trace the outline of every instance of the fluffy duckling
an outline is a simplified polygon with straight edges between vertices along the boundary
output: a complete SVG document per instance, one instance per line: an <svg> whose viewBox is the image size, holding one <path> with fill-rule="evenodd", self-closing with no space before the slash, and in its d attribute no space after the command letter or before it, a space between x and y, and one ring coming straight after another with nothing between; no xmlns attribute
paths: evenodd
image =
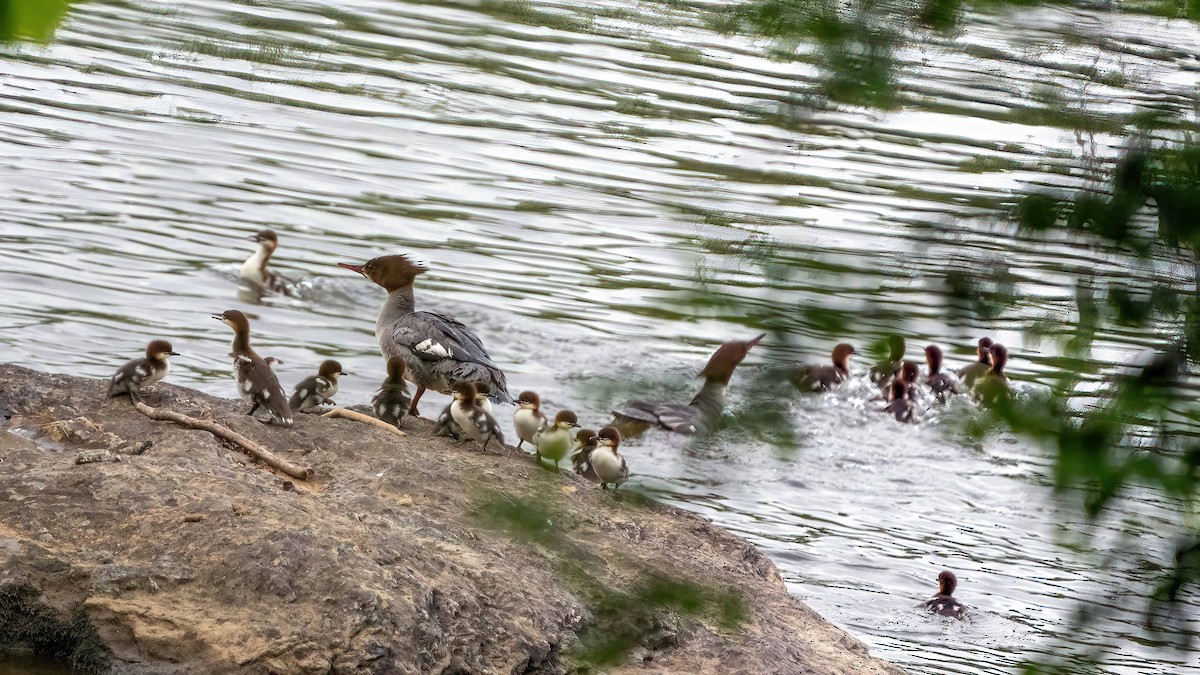
<svg viewBox="0 0 1200 675"><path fill-rule="evenodd" d="M888 358L872 367L869 373L870 380L882 388L887 387L891 379L895 377L900 370L906 349L906 344L904 338L898 335L891 335L886 338L889 353Z"/></svg>
<svg viewBox="0 0 1200 675"><path fill-rule="evenodd" d="M626 401L613 411L614 419L610 426L618 428L624 436L629 437L639 434L652 427L659 427L676 433L689 434L703 433L720 418L724 410L726 389L734 371L751 349L764 338L765 333L750 340L726 342L716 350L699 376L706 379L700 391L687 405L639 400Z"/></svg>
<svg viewBox="0 0 1200 675"><path fill-rule="evenodd" d="M306 412L326 403L334 405L333 396L337 394L339 383L339 377L345 374L337 360L326 360L320 365L318 374L306 378L296 385L292 396L289 402L289 406L293 412Z"/></svg>
<svg viewBox="0 0 1200 675"><path fill-rule="evenodd" d="M478 390L473 382L459 381L450 388L454 400L450 407L452 419L466 436L484 445L482 449L485 452L493 437L503 446L504 442L503 434L494 418L478 404Z"/></svg>
<svg viewBox="0 0 1200 675"><path fill-rule="evenodd" d="M290 283L284 278L268 268L268 262L278 246L278 236L268 228L253 235L249 238L258 244L256 251L242 265L239 271L240 278L263 290L286 295L293 295Z"/></svg>
<svg viewBox="0 0 1200 675"><path fill-rule="evenodd" d="M293 426L293 419L286 395L269 363L260 356L249 345L249 321L242 312L235 310L228 310L221 314L213 315L215 319L219 320L233 328L235 334L230 355L233 361L235 382L240 396L253 405L247 414L252 416L260 407L265 409L270 413L272 421L288 427Z"/></svg>
<svg viewBox="0 0 1200 675"><path fill-rule="evenodd" d="M576 435L577 446L571 457L574 472L594 482L600 482L590 464L590 455L598 446L598 439L596 431L591 429L580 429Z"/></svg>
<svg viewBox="0 0 1200 675"><path fill-rule="evenodd" d="M610 483L615 489L627 480L629 472L625 458L619 454L620 435L618 430L613 427L603 427L597 435L598 447L590 453L589 462L592 470L598 478L602 489L606 489Z"/></svg>
<svg viewBox="0 0 1200 675"><path fill-rule="evenodd" d="M944 403L948 395L958 393L955 381L947 374L941 371L943 360L943 352L937 345L930 345L925 348L926 360L928 371L925 381L939 401Z"/></svg>
<svg viewBox="0 0 1200 675"><path fill-rule="evenodd" d="M792 378L794 384L803 391L827 391L837 384L841 383L849 377L848 363L850 358L855 352L854 347L847 343L840 343L833 349L831 357L832 365L814 365L804 366L797 370Z"/></svg>
<svg viewBox="0 0 1200 675"><path fill-rule="evenodd" d="M554 462L554 471L558 471L558 464L565 457L572 448L572 429L579 427L576 414L569 410L563 410L558 412L552 424L541 429L534 435L535 457L540 466L543 457Z"/></svg>
<svg viewBox="0 0 1200 675"><path fill-rule="evenodd" d="M956 576L951 571L943 571L937 576L938 586L938 593L925 602L926 610L935 614L960 620L966 617L966 607L953 597L957 584Z"/></svg>
<svg viewBox="0 0 1200 675"><path fill-rule="evenodd" d="M905 386L906 398L914 402L917 400L918 393L919 373L919 366L915 362L907 361L903 361L899 370L894 379L890 382L883 384L888 389L885 398L892 401L893 384L898 381Z"/></svg>
<svg viewBox="0 0 1200 675"><path fill-rule="evenodd" d="M169 372L169 357L176 355L170 342L163 340L153 340L147 345L144 358L131 360L118 369L109 382L107 396L111 397L127 393L132 401L139 402L141 390L162 380Z"/></svg>
<svg viewBox="0 0 1200 675"><path fill-rule="evenodd" d="M525 391L520 394L517 401L518 407L513 416L514 427L520 441L517 447L521 449L524 442L534 442L534 437L538 430L545 426L547 422L545 415L540 410L540 397L535 392Z"/></svg>
<svg viewBox="0 0 1200 675"><path fill-rule="evenodd" d="M990 370L989 351L994 341L986 336L978 340L976 352L978 361L960 369L956 374L964 387L969 390L973 389L976 381L985 375Z"/></svg>
<svg viewBox="0 0 1200 675"><path fill-rule="evenodd" d="M408 412L411 400L404 377L406 365L402 357L394 356L387 361L387 376L372 399L372 408L375 416L382 421L400 428L404 419Z"/></svg>
<svg viewBox="0 0 1200 675"><path fill-rule="evenodd" d="M914 422L915 405L910 395L910 386L898 378L892 381L888 393L889 403L883 410L890 414L898 421L906 423Z"/></svg>
<svg viewBox="0 0 1200 675"><path fill-rule="evenodd" d="M999 343L993 343L988 350L989 369L985 375L976 381L974 391L977 398L985 405L992 405L1003 399L1009 399L1013 394L1004 370L1008 357L1007 349Z"/></svg>

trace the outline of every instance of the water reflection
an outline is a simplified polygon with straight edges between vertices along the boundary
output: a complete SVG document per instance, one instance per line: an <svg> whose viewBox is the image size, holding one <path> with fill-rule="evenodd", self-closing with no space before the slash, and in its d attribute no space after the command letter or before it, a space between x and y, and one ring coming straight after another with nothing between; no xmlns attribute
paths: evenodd
<svg viewBox="0 0 1200 675"><path fill-rule="evenodd" d="M687 400L713 344L761 327L793 338L777 357L823 362L835 341L869 342L899 330L915 345L938 342L953 366L970 360L975 339L984 332L1015 349L1011 370L1024 387L1037 388L1065 365L1054 339L1023 344L1024 328L1071 310L1075 291L1062 283L1082 271L1117 280L1129 274L1121 258L1097 254L1066 237L1050 241L1016 238L995 214L1028 184L1072 186L1080 138L1024 114L1026 93L1044 82L1076 83L1080 62L1132 76L1087 91L1091 109L1120 115L1155 86L1191 87L1184 45L1199 45L1195 28L1065 10L1033 10L1018 22L974 16L960 39L978 47L967 57L907 55L900 97L930 103L884 116L808 105L811 64L764 59L759 44L710 32L701 13L673 3L605 6L370 2L160 3L114 1L81 3L52 46L3 54L0 169L3 173L0 286L7 303L0 338L5 361L101 378L155 337L169 338L184 355L173 361L172 380L231 398L227 332L206 317L227 308L248 312L256 350L284 361L280 378L290 386L330 356L348 369L338 400L366 402L384 375L372 330L382 292L333 263L404 251L428 261L417 303L474 325L515 388L539 390L549 410L569 405L589 424L605 420L612 403L636 395ZM944 434L961 410L951 406L921 428L903 427L877 414L864 392L852 387L834 396L785 399L797 446L785 454L731 430L701 446L654 434L625 449L644 489L710 516L757 543L779 564L792 592L912 672L1005 673L1061 636L1080 645L1117 644L1104 672L1154 673L1195 667L1140 644L1128 610L1090 635L1064 635L1065 620L1080 597L1136 597L1147 581L1136 569L1097 578L1089 560L1060 550L1041 452L1004 438L982 442ZM298 298L246 296L236 277L250 234L266 227L279 231L282 244L272 263L303 286ZM1018 304L1006 310L947 306L943 291L948 271L995 269L983 300L1017 288ZM932 623L917 610L941 568L958 571L961 599L979 611L965 626ZM1130 348L1157 343L1155 332L1124 330L1099 336L1101 365L1123 361ZM1136 35L1142 50L1111 53L1063 38L1102 21L1113 40ZM733 412L747 409L764 356L753 354L734 379ZM1176 505L1134 494L1124 508L1165 528ZM1163 284L1187 281L1192 269L1181 259L1146 272ZM1113 139L1096 134L1084 149L1104 158ZM1120 523L1102 523L1100 544L1117 538Z"/></svg>

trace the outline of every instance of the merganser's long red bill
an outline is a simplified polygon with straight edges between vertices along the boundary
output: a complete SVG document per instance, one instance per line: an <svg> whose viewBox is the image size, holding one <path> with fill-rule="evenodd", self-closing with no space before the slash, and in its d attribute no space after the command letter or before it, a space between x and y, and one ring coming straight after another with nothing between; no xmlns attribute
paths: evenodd
<svg viewBox="0 0 1200 675"><path fill-rule="evenodd" d="M363 270L363 265L357 265L346 263L337 263L337 266L350 270L354 272L362 274Z"/></svg>

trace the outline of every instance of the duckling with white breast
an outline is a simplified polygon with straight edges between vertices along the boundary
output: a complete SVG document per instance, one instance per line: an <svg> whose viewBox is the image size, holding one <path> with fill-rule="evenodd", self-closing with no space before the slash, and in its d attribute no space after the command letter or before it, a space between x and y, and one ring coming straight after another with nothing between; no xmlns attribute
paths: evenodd
<svg viewBox="0 0 1200 675"><path fill-rule="evenodd" d="M598 446L598 439L596 431L591 429L579 429L575 436L577 447L571 455L572 466L575 473L595 482L600 482L590 464L590 455Z"/></svg>
<svg viewBox="0 0 1200 675"><path fill-rule="evenodd" d="M572 438L572 429L579 426L576 414L569 410L562 410L557 413L553 423L540 429L534 436L535 456L537 463L541 465L543 457L554 462L554 471L559 472L558 463L567 456L574 444Z"/></svg>
<svg viewBox="0 0 1200 675"><path fill-rule="evenodd" d="M289 402L289 406L293 412L307 412L326 403L335 404L332 397L337 394L339 383L339 377L345 374L337 360L326 360L320 365L318 374L306 378L296 385L292 396Z"/></svg>
<svg viewBox="0 0 1200 675"><path fill-rule="evenodd" d="M131 360L122 366L111 378L108 386L107 395L111 397L127 393L132 401L139 402L141 390L162 380L169 372L169 357L179 354L174 352L170 342L163 340L153 340L147 345L144 358Z"/></svg>
<svg viewBox="0 0 1200 675"><path fill-rule="evenodd" d="M285 295L294 295L293 290L289 281L268 268L268 262L278 246L278 236L270 229L260 231L250 237L258 246L255 252L242 265L239 271L240 278L262 290Z"/></svg>
<svg viewBox="0 0 1200 675"><path fill-rule="evenodd" d="M589 463L603 490L610 484L615 489L627 480L629 473L627 464L624 457L620 455L618 450L621 438L618 430L613 427L603 427L597 435L598 447L590 453Z"/></svg>
<svg viewBox="0 0 1200 675"><path fill-rule="evenodd" d="M455 383L451 389L454 400L450 407L452 418L465 435L484 445L482 449L486 451L489 443L494 437L503 447L504 441L503 435L495 419L479 403L477 399L478 390L473 382L460 381Z"/></svg>
<svg viewBox="0 0 1200 675"><path fill-rule="evenodd" d="M534 438L538 430L547 424L546 416L540 411L540 397L535 392L525 391L520 394L517 401L518 407L513 416L514 427L520 441L517 448L521 449L524 442L534 442Z"/></svg>
<svg viewBox="0 0 1200 675"><path fill-rule="evenodd" d="M221 314L214 314L213 318L221 321L233 328L235 334L230 355L233 360L235 380L239 394L246 402L253 403L247 414L252 416L260 407L265 409L271 414L271 421L290 428L294 422L287 397L270 365L249 346L249 322L245 315L237 310L228 310Z"/></svg>
<svg viewBox="0 0 1200 675"><path fill-rule="evenodd" d="M404 419L408 412L411 400L404 377L406 366L404 359L398 356L392 356L387 363L387 377L372 400L372 409L377 418L400 429Z"/></svg>

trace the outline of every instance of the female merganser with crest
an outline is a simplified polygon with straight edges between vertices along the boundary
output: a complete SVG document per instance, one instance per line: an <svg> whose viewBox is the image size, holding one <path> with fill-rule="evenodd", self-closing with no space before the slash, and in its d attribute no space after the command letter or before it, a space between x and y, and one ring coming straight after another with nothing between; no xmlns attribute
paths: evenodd
<svg viewBox="0 0 1200 675"><path fill-rule="evenodd" d="M699 393L686 405L633 400L624 403L613 411L614 420L611 425L619 430L623 436L629 437L642 433L648 428L657 426L676 433L689 434L702 433L721 417L724 411L726 387L735 369L744 359L750 350L764 338L765 334L746 341L729 341L718 348L699 375L705 378L705 383Z"/></svg>
<svg viewBox="0 0 1200 675"><path fill-rule="evenodd" d="M250 347L249 338L249 321L242 312L235 310L229 310L212 316L233 328L235 334L230 355L233 359L234 375L239 395L253 405L247 414L252 416L261 407L269 412L273 421L288 427L293 425L292 413L285 393L269 364Z"/></svg>
<svg viewBox="0 0 1200 675"><path fill-rule="evenodd" d="M446 393L456 381L484 382L490 385L493 400L500 403L512 402L507 390L505 375L492 361L478 336L468 327L455 319L431 312L415 311L413 285L415 278L426 271L425 267L412 261L404 255L386 255L371 260L362 265L338 263L342 267L361 274L386 290L388 295L377 319L376 332L382 354L389 359L395 355L404 358L407 367L406 376L418 386L411 403L410 414L416 416L418 402L427 388Z"/></svg>
<svg viewBox="0 0 1200 675"><path fill-rule="evenodd" d="M258 244L257 250L242 265L239 271L239 276L244 280L264 290L289 296L295 295L288 281L268 268L269 259L278 247L278 237L272 230L263 230L249 237Z"/></svg>
<svg viewBox="0 0 1200 675"><path fill-rule="evenodd" d="M144 358L131 360L117 370L110 380L107 392L109 397L127 393L134 402L140 401L141 390L162 380L169 372L169 357L179 354L174 352L170 342L163 340L154 340L147 345Z"/></svg>
<svg viewBox="0 0 1200 675"><path fill-rule="evenodd" d="M963 620L966 615L966 607L953 597L957 584L956 576L951 571L943 571L937 576L938 586L938 593L925 602L926 610L938 615Z"/></svg>

